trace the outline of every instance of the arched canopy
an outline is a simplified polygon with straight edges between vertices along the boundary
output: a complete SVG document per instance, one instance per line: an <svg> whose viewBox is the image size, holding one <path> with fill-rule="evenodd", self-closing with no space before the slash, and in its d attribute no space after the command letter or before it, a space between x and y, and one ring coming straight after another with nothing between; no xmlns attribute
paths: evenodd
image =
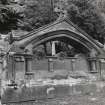
<svg viewBox="0 0 105 105"><path fill-rule="evenodd" d="M29 48L31 45L31 49L34 48L40 44L51 40L59 40L69 43L67 44L71 44L74 47L81 50L83 52L88 52L92 50L93 49L98 53L102 53L104 52L102 48L103 48L103 45L102 45L95 40L80 29L71 22L68 18L64 18L64 19L57 20L57 21L53 23L46 26L39 28L41 29L35 30L34 30L28 34L23 36L19 37L15 43L21 48Z"/></svg>

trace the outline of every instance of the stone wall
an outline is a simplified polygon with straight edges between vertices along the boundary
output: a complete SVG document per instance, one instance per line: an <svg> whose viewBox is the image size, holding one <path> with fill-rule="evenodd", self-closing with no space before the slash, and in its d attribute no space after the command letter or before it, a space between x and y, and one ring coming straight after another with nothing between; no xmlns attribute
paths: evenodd
<svg viewBox="0 0 105 105"><path fill-rule="evenodd" d="M89 70L88 64L87 61L84 56L78 56L78 58L76 59L65 59L61 60L57 59L52 59L52 61L48 61L48 59L38 60L34 60L32 61L31 72L29 69L28 73L29 72L33 73L33 77L31 77L35 79L35 80L39 79L48 78L52 77L51 78L57 75L64 76L70 75L69 74L69 72L72 71L81 71L88 72ZM15 65L15 70L16 74L15 78L16 80L20 80L24 79L25 75L25 71L24 62L17 62Z"/></svg>

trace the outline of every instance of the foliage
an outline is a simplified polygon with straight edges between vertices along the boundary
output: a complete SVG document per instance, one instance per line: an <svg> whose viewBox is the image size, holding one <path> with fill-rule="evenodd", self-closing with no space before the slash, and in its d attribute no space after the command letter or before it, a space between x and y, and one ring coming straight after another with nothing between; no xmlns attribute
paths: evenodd
<svg viewBox="0 0 105 105"><path fill-rule="evenodd" d="M105 0L96 0L92 3L102 12L105 13Z"/></svg>
<svg viewBox="0 0 105 105"><path fill-rule="evenodd" d="M1 4L5 5L9 3L9 0L0 0L0 4Z"/></svg>
<svg viewBox="0 0 105 105"><path fill-rule="evenodd" d="M74 0L71 5L70 3L72 2L69 2L70 5L69 5L68 9L68 13L71 20L87 33L95 39L101 42L102 43L104 43L105 25L105 23L101 15L102 14L98 12L100 11L93 5L92 4L92 3L88 1L90 0L82 0L84 1L78 0Z"/></svg>
<svg viewBox="0 0 105 105"><path fill-rule="evenodd" d="M57 18L54 12L53 10L52 12L52 7L50 1L48 0L42 0L44 1L40 0L31 0L27 2L26 1L26 5L25 3L26 7L24 13L25 14L24 23L27 25L24 25L23 29L27 29L30 30L34 28L38 28L49 23L53 21Z"/></svg>
<svg viewBox="0 0 105 105"><path fill-rule="evenodd" d="M16 7L12 8L14 7L9 3L9 0L0 0L0 33L7 33L11 31L13 29L17 29L18 27L18 23L21 18L22 18L20 13L18 12L14 9Z"/></svg>
<svg viewBox="0 0 105 105"><path fill-rule="evenodd" d="M0 9L0 32L4 32L8 31L7 32L12 30L10 29L17 29L18 25L18 19L21 19L21 17L19 13L15 13L17 12L11 8L5 7L1 8Z"/></svg>

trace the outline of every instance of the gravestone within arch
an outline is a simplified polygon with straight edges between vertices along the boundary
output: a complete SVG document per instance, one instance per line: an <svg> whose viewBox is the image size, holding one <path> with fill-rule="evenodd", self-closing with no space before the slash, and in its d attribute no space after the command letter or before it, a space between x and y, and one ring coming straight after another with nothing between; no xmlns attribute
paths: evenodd
<svg viewBox="0 0 105 105"><path fill-rule="evenodd" d="M85 54L86 58L87 56L92 58L93 56L93 58L101 55L104 55L103 45L102 45L96 41L88 35L83 31L76 26L66 17L63 18L59 19L53 23L50 24L40 28L38 30L34 30L29 33L25 35L23 35L17 38L14 44L20 49L23 50L23 53L24 53L25 50L26 51L28 52L25 52L27 54L33 54L32 50L41 44L46 42L51 41L57 40L62 41L71 45L75 48L79 50L80 50L80 52ZM95 56L92 55L92 51L93 49L96 53ZM94 63L93 61L92 63ZM54 52L55 54L55 51Z"/></svg>

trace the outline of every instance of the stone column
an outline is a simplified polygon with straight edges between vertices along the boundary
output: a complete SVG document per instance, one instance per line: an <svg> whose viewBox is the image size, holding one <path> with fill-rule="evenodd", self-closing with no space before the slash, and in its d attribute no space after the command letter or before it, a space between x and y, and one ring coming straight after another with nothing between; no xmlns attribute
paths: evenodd
<svg viewBox="0 0 105 105"><path fill-rule="evenodd" d="M56 53L55 45L55 41L53 41L52 44L52 55L53 57Z"/></svg>
<svg viewBox="0 0 105 105"><path fill-rule="evenodd" d="M97 59L96 58L97 53L93 48L90 53L91 61L90 60L91 66L91 70L93 71L97 71L97 67L96 62Z"/></svg>
<svg viewBox="0 0 105 105"><path fill-rule="evenodd" d="M97 71L96 64L96 60L92 60L91 63L91 65L92 69L91 67L92 71Z"/></svg>

